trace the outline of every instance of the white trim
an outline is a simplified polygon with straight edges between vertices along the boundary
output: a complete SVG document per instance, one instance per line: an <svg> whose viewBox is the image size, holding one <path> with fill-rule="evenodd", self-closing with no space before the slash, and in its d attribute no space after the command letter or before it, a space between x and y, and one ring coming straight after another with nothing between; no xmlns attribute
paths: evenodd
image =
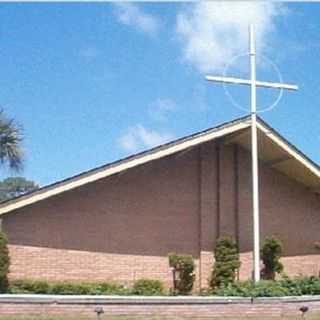
<svg viewBox="0 0 320 320"><path fill-rule="evenodd" d="M124 160L115 165L111 165L99 170L99 169L91 173L85 173L65 181L60 182L55 185L46 187L44 189L36 191L30 194L12 200L0 205L0 215L4 214L9 212L48 198L98 180L140 165L155 160L171 155L203 143L250 127L251 125L248 118L244 118L240 123L236 121L226 125L194 136L178 142L169 143L167 146L156 148L145 154L138 155L130 159ZM317 177L320 178L320 170L310 161L301 155L292 147L257 118L257 127L271 140L295 159L301 163Z"/></svg>
<svg viewBox="0 0 320 320"><path fill-rule="evenodd" d="M8 202L0 206L0 215L34 203L59 194L64 192L98 180L123 171L143 164L151 161L165 157L197 145L217 138L249 127L251 126L247 119L242 120L244 121L230 124L209 132L201 133L185 141L175 144L170 144L166 147L157 149L150 153L145 155L138 156L127 161L121 162L117 165L106 168L83 177L77 177L66 182L60 182L57 186L39 191L23 197Z"/></svg>
<svg viewBox="0 0 320 320"><path fill-rule="evenodd" d="M320 178L320 170L307 159L301 155L296 151L282 139L268 128L264 126L261 122L257 121L257 127L269 138L276 144L290 155L295 159L300 162L306 167L314 174L318 177Z"/></svg>

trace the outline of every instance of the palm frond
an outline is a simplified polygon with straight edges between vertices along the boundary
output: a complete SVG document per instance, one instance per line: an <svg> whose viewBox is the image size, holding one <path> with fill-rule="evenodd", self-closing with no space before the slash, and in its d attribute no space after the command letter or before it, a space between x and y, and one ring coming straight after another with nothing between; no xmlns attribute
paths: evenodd
<svg viewBox="0 0 320 320"><path fill-rule="evenodd" d="M7 164L12 169L16 171L20 171L23 166L23 152L21 148L21 144L23 136L22 135L22 128L12 119L7 118L2 110L0 108L0 164Z"/></svg>

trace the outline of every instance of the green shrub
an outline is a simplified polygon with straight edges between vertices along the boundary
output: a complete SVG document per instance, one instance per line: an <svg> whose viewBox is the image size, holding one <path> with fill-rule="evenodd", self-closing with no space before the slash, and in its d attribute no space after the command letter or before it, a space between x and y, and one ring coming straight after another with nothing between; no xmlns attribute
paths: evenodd
<svg viewBox="0 0 320 320"><path fill-rule="evenodd" d="M71 282L67 281L63 282L50 282L35 280L17 280L10 282L10 293L48 294L71 295L124 295L131 294L131 291L120 285L102 282L93 283Z"/></svg>
<svg viewBox="0 0 320 320"><path fill-rule="evenodd" d="M237 246L234 240L230 237L224 237L217 240L217 243L214 252L215 261L210 281L210 286L212 290L221 286L226 286L234 282L236 277L236 273L240 266L239 254Z"/></svg>
<svg viewBox="0 0 320 320"><path fill-rule="evenodd" d="M226 286L222 286L215 290L215 294L221 296L231 296L254 297L272 297L289 296L289 290L281 285L279 282L273 281L263 280L255 284L251 281L238 282L232 283Z"/></svg>
<svg viewBox="0 0 320 320"><path fill-rule="evenodd" d="M97 295L127 295L131 294L142 295L164 295L165 293L161 282L157 280L141 279L136 281L132 289L128 289L120 285L104 282L99 283L63 282L51 282L32 280L16 280L10 282L9 292L17 294L21 293L26 294L59 294L64 295L69 294L80 295L84 294ZM272 297L310 295L320 295L320 278L315 276L290 278L285 276L279 280L262 280L255 285L252 281L239 281L226 285L222 285L214 290L214 294L220 296L262 297ZM212 291L208 292L202 292L202 295L208 294L212 294Z"/></svg>
<svg viewBox="0 0 320 320"><path fill-rule="evenodd" d="M138 295L152 296L157 295L164 295L164 288L162 282L158 280L146 279L139 279L134 283L132 291L133 294Z"/></svg>
<svg viewBox="0 0 320 320"><path fill-rule="evenodd" d="M282 253L282 242L273 236L272 237L266 238L264 242L263 243L261 251L261 258L263 262L264 266L261 273L262 273L262 278L268 280L274 280L275 278L276 273L279 273L283 271L283 265L280 261L280 260Z"/></svg>
<svg viewBox="0 0 320 320"><path fill-rule="evenodd" d="M7 239L4 233L0 231L0 293L4 293L7 292L9 286L8 277L10 263L9 254L7 243L8 243Z"/></svg>
<svg viewBox="0 0 320 320"><path fill-rule="evenodd" d="M286 288L289 290L289 294L292 295L316 295L320 294L320 279L319 277L311 276L312 277L305 276L290 278L289 278L285 276L278 282L282 285L281 286Z"/></svg>
<svg viewBox="0 0 320 320"><path fill-rule="evenodd" d="M263 280L253 286L252 296L255 297L276 297L287 296L290 294L289 291L278 282L267 280Z"/></svg>
<svg viewBox="0 0 320 320"><path fill-rule="evenodd" d="M49 293L50 289L49 285L47 282L43 281L21 280L15 280L10 282L10 284L9 289L10 293L30 293L41 294L45 294Z"/></svg>
<svg viewBox="0 0 320 320"><path fill-rule="evenodd" d="M251 281L246 281L231 283L226 286L221 286L215 290L214 294L220 296L230 296L253 297L272 297L291 296L312 295L316 295L320 294L320 278L312 276L310 277L304 276L306 277L300 277L292 278L284 277L278 281L270 280L263 280L255 284Z"/></svg>
<svg viewBox="0 0 320 320"><path fill-rule="evenodd" d="M94 294L113 295L127 295L131 294L131 290L127 288L122 285L120 285L112 283L102 282L97 285L95 289L97 290L97 293Z"/></svg>
<svg viewBox="0 0 320 320"><path fill-rule="evenodd" d="M90 288L90 284L80 283L61 282L59 283L51 284L50 289L51 290L49 290L51 294L72 295L84 295L89 294Z"/></svg>
<svg viewBox="0 0 320 320"><path fill-rule="evenodd" d="M169 264L177 278L173 285L174 287L174 294L179 294L184 295L189 294L192 290L195 278L194 270L195 266L193 257L190 255L181 255L174 253L169 253L168 258L169 256Z"/></svg>
<svg viewBox="0 0 320 320"><path fill-rule="evenodd" d="M222 285L214 290L214 294L220 296L236 296L247 297L251 297L253 288L253 282L251 281L246 281L240 282L236 281L238 282L230 283L227 285Z"/></svg>

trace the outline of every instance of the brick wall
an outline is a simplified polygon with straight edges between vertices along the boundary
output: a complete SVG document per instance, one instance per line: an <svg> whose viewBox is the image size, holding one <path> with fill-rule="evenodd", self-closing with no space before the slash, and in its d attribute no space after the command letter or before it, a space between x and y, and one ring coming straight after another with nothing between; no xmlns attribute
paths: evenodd
<svg viewBox="0 0 320 320"><path fill-rule="evenodd" d="M172 251L194 255L197 264L195 289L206 287L210 276L213 260L212 252L217 238L222 235L231 235L238 241L242 260L240 279L250 278L252 271L252 252L251 180L250 157L247 151L230 144L226 145L221 142L209 142L199 147L131 169L125 172L75 189L4 215L2 225L9 238L12 265L10 275L12 279L25 278L59 280L114 280L130 285L134 280L144 277L160 279L168 286L172 283L172 275L168 265L167 254ZM320 256L313 246L318 239L320 202L318 196L266 165L260 164L261 214L261 238L274 234L283 241L285 250L285 270L289 275L306 274L317 274L320 267Z"/></svg>
<svg viewBox="0 0 320 320"><path fill-rule="evenodd" d="M199 212L199 151L195 149L188 152L155 162L97 182L38 203L9 214L3 218L3 229L9 235L11 262L11 279L25 278L59 280L112 280L128 284L142 277L158 278L168 284L172 282L172 275L169 268L167 254L174 251L193 255L198 266L200 217ZM199 268L196 269L197 281L199 280ZM194 287L199 288L198 282Z"/></svg>
<svg viewBox="0 0 320 320"><path fill-rule="evenodd" d="M33 279L44 279L54 281L64 280L101 281L117 281L129 285L136 280L143 277L159 279L169 286L171 283L172 274L168 266L168 260L166 257L152 256L113 254L97 252L43 248L28 246L9 245L11 261L10 275L12 279L18 279L27 277ZM28 261L37 261L37 264L33 263L25 263Z"/></svg>
<svg viewBox="0 0 320 320"><path fill-rule="evenodd" d="M269 299L266 298L256 299L252 302L246 298L229 298L225 299L219 298L165 298L129 298L125 297L119 298L89 297L89 296L81 298L71 296L64 298L58 296L48 297L25 297L18 298L14 296L10 297L0 297L0 314L3 316L63 316L82 316L96 318L96 315L94 311L96 307L103 307L105 314L100 318L105 319L111 316L161 316L172 317L223 318L236 318L238 319L252 317L266 318L287 316L295 318L301 318L300 306L306 306L310 307L306 318L312 317L316 318L320 313L320 297L301 298Z"/></svg>

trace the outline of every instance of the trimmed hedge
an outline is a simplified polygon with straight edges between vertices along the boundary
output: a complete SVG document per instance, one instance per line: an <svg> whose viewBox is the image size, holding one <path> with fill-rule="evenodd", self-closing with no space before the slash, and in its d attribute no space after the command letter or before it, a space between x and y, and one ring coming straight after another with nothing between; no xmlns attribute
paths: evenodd
<svg viewBox="0 0 320 320"><path fill-rule="evenodd" d="M140 279L135 282L132 288L127 288L121 285L104 282L98 283L74 282L64 281L66 282L49 282L37 280L19 280L11 281L8 292L15 294L46 294L69 295L143 295L147 296L156 295L164 295L165 293L164 287L161 281L148 279Z"/></svg>
<svg viewBox="0 0 320 320"><path fill-rule="evenodd" d="M282 242L278 239L273 236L265 239L262 245L261 253L261 258L263 262L264 266L261 272L263 279L268 280L274 280L276 276L276 273L281 273L284 267L280 260L283 250L282 246Z"/></svg>
<svg viewBox="0 0 320 320"><path fill-rule="evenodd" d="M320 278L312 276L310 277L303 277L291 278L285 277L277 281L267 280L263 280L256 284L251 281L236 282L227 286L222 286L214 290L213 294L219 296L230 296L253 297L273 297L290 296L313 295L320 295Z"/></svg>
<svg viewBox="0 0 320 320"><path fill-rule="evenodd" d="M136 295L144 295L151 296L160 295L164 295L164 287L161 281L157 280L147 279L140 279L135 282L133 287L132 289L132 293Z"/></svg>
<svg viewBox="0 0 320 320"><path fill-rule="evenodd" d="M131 294L131 290L123 286L104 282L100 283L64 282L50 282L34 280L16 280L10 282L9 293L20 294L49 294L72 295L127 295Z"/></svg>
<svg viewBox="0 0 320 320"><path fill-rule="evenodd" d="M106 282L98 283L55 282L24 280L16 280L11 282L8 293L19 294L34 294L87 295L143 295L147 296L158 295L166 295L163 285L160 281L149 279L140 279L135 282L132 288L127 288L123 286ZM255 285L252 281L246 281L230 283L229 285L220 287L211 292L203 292L202 295L230 296L251 297L273 297L290 296L313 295L320 295L320 278L312 276L310 277L302 277L292 278L284 277L278 281L264 280Z"/></svg>
<svg viewBox="0 0 320 320"><path fill-rule="evenodd" d="M235 280L237 271L240 267L241 263L239 257L239 253L236 242L230 237L225 237L218 239L214 250L214 254L215 260L211 276L210 282L210 286L213 290L217 287L219 287L223 285L226 286L234 282Z"/></svg>
<svg viewBox="0 0 320 320"><path fill-rule="evenodd" d="M192 255L169 253L168 255L169 261L169 265L173 270L174 277L173 290L173 294L186 295L191 293L195 279L195 272L194 274L195 267L195 263ZM178 275L177 277L176 279L176 275Z"/></svg>

